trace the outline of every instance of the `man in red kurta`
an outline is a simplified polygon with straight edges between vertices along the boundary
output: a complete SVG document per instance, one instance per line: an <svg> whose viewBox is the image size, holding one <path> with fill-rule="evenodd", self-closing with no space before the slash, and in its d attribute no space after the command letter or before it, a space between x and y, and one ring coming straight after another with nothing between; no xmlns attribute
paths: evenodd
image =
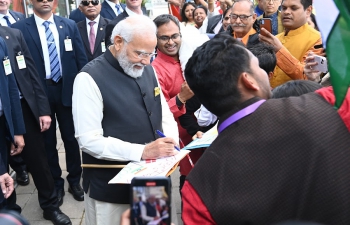
<svg viewBox="0 0 350 225"><path fill-rule="evenodd" d="M193 97L193 93L190 89L185 80L183 75L179 59L179 51L181 44L181 37L179 21L173 16L165 14L157 17L154 21L157 27L157 58L152 62L152 66L155 68L157 76L165 98L176 121L177 121L179 130L179 135L183 145L187 145L192 140L190 135L187 132L180 124L178 118L186 113L186 109L185 105L186 101ZM184 158L180 163L180 171L181 175L180 180L180 190L186 176L192 168L188 158ZM203 151L194 151L189 154L194 164L201 155Z"/></svg>

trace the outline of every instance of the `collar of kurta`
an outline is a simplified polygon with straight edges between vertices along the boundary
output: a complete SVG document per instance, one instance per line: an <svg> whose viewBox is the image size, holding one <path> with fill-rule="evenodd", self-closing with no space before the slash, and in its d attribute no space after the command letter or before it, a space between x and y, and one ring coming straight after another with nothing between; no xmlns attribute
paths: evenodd
<svg viewBox="0 0 350 225"><path fill-rule="evenodd" d="M284 36L294 36L298 35L302 33L307 29L308 29L309 26L308 23L305 23L304 25L294 30L289 30L288 34Z"/></svg>
<svg viewBox="0 0 350 225"><path fill-rule="evenodd" d="M248 41L249 40L249 36L255 34L256 32L256 30L252 27L250 30L241 40L246 46ZM234 38L237 38L234 31L233 32Z"/></svg>
<svg viewBox="0 0 350 225"><path fill-rule="evenodd" d="M111 66L112 66L117 70L123 73L125 73L124 71L121 67L118 61L109 49L110 48L107 48L105 54L104 52L104 56Z"/></svg>
<svg viewBox="0 0 350 225"><path fill-rule="evenodd" d="M157 59L158 57L161 58L163 60L173 64L179 64L180 62L173 59L172 57L165 54L158 49L157 52Z"/></svg>

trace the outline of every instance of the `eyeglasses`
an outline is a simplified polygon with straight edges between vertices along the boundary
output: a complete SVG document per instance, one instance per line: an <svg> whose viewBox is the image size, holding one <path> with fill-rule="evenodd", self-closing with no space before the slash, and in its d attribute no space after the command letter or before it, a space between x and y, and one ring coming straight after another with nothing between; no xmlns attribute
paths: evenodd
<svg viewBox="0 0 350 225"><path fill-rule="evenodd" d="M137 54L139 59L147 59L149 57L151 58L152 57L157 54L155 53L149 53L141 51L135 50L134 52Z"/></svg>
<svg viewBox="0 0 350 225"><path fill-rule="evenodd" d="M44 0L37 0L37 2L43 2ZM53 2L53 0L46 0L48 2Z"/></svg>
<svg viewBox="0 0 350 225"><path fill-rule="evenodd" d="M170 39L174 40L173 41L178 39L180 36L180 38L182 37L180 33L176 33L176 34L171 35L173 36L157 36L157 38L161 41L165 43L169 42Z"/></svg>
<svg viewBox="0 0 350 225"><path fill-rule="evenodd" d="M230 14L230 18L234 20L237 20L235 19L240 18L241 21L245 21L250 17L253 15L246 16L248 15L240 15L234 14Z"/></svg>
<svg viewBox="0 0 350 225"><path fill-rule="evenodd" d="M86 1L84 0L80 2L82 3L81 4L84 6L89 6L90 4L90 3L95 6L99 4L99 0Z"/></svg>
<svg viewBox="0 0 350 225"><path fill-rule="evenodd" d="M224 17L225 22L226 21L230 19L229 15L228 17Z"/></svg>

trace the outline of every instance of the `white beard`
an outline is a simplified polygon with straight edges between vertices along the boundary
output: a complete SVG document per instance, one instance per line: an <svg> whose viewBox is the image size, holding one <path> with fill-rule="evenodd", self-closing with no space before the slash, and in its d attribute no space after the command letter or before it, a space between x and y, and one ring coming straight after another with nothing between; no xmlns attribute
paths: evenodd
<svg viewBox="0 0 350 225"><path fill-rule="evenodd" d="M131 63L128 59L126 52L126 46L124 46L119 55L116 56L116 58L121 66L125 73L126 74L134 78L136 78L141 77L144 70L144 65L140 63ZM138 66L142 67L142 69L138 69L134 68L134 66Z"/></svg>

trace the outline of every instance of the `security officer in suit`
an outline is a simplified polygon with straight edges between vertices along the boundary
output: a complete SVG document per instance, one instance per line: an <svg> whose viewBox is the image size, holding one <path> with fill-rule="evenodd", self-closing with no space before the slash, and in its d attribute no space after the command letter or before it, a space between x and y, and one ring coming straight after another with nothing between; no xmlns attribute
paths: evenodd
<svg viewBox="0 0 350 225"><path fill-rule="evenodd" d="M111 45L111 41L110 38L113 30L116 24L120 22L122 20L129 16L138 14L139 15L145 14L144 13L141 7L142 0L133 1L129 0L126 0L126 6L123 12L114 19L110 21L106 28L105 39L106 43L106 47L107 46ZM102 12L101 10L101 15L103 16ZM102 5L102 9L103 11L103 7ZM107 1L109 0L105 0Z"/></svg>
<svg viewBox="0 0 350 225"><path fill-rule="evenodd" d="M22 13L13 11L9 9L11 2L11 0L1 0L0 9L0 25L3 26L7 27L11 27L12 24L20 20L26 19L25 18L25 17ZM29 183L29 178L26 165L20 154L13 156L9 156L9 163L11 167L15 172L16 170L16 178L17 184L22 185L28 185Z"/></svg>
<svg viewBox="0 0 350 225"><path fill-rule="evenodd" d="M112 20L114 19L125 11L125 9L126 5L122 3L119 2L119 0L106 0L102 3L101 16L107 19Z"/></svg>
<svg viewBox="0 0 350 225"><path fill-rule="evenodd" d="M38 196L40 207L45 211L52 211L69 221L69 218L59 210L58 201L53 178L48 163L45 147L44 136L42 132L46 131L50 127L51 121L51 112L49 103L41 81L26 43L22 34L19 30L0 26L0 35L5 41L9 50L9 56L21 96L21 103L26 131L24 138L26 145L21 154L23 159L31 169L31 173L38 192Z"/></svg>
<svg viewBox="0 0 350 225"><path fill-rule="evenodd" d="M0 9L0 24L3 26L11 26L11 24L12 24L20 20L26 19L25 18L25 16L21 13L10 10L9 9L10 3L11 5L11 0L1 0Z"/></svg>
<svg viewBox="0 0 350 225"><path fill-rule="evenodd" d="M11 63L9 58L8 53L7 47L4 40L0 36L0 58L2 61L0 64L0 160L0 175L5 175L8 171L7 154L8 156L7 140L12 141L10 154L13 155L19 154L22 150L24 146L23 134L25 133L25 128L23 120L22 111L19 98L18 90L15 78L12 73ZM6 208L6 201L4 201L4 196L5 198L9 197L10 191L8 194L0 195L0 209ZM5 183L11 185L11 180L7 177Z"/></svg>
<svg viewBox="0 0 350 225"><path fill-rule="evenodd" d="M52 11L53 5L53 1L43 0L45 1L32 0L34 15L31 17L13 24L13 27L21 30L34 60L41 80L48 96L51 112L51 126L45 133L45 145L50 168L55 182L59 203L63 202L64 190L64 179L61 178L62 172L59 165L58 152L56 148L57 143L56 134L56 117L59 124L61 134L65 149L67 169L68 173L67 180L69 184L68 190L77 201L84 201L83 191L80 185L80 180L82 171L79 147L74 135L75 134L72 117L72 96L73 82L78 72L88 62L80 35L77 27L73 20L53 15ZM44 218L51 219L50 215L45 215L44 211Z"/></svg>
<svg viewBox="0 0 350 225"><path fill-rule="evenodd" d="M106 51L105 40L105 30L109 20L104 18L100 15L101 9L101 5L99 0L84 0L80 2L79 8L86 17L84 21L79 22L77 25L81 36L84 43L85 51L89 61L90 61L104 53Z"/></svg>

